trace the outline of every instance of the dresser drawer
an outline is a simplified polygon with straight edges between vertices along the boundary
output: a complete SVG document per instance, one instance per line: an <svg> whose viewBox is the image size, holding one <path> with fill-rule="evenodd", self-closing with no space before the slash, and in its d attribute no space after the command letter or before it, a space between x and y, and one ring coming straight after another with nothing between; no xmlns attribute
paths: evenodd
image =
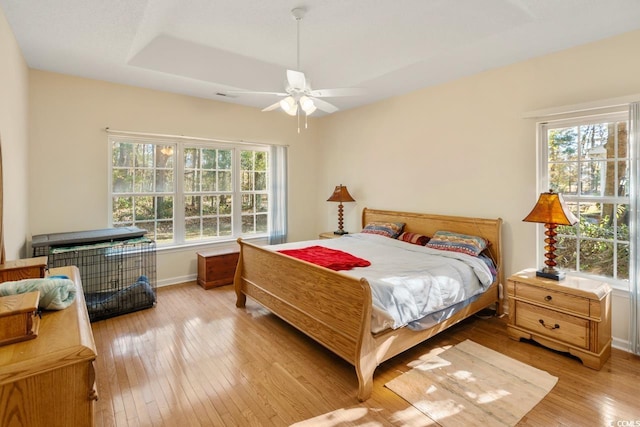
<svg viewBox="0 0 640 427"><path fill-rule="evenodd" d="M521 301L516 301L515 308L515 325L530 331L536 334L552 338L571 345L585 349L589 349L589 321L585 319L580 318L541 307L525 303Z"/></svg>
<svg viewBox="0 0 640 427"><path fill-rule="evenodd" d="M556 308L572 312L581 315L590 316L590 302L588 298L568 294L526 284L517 282L515 285L515 296L519 299L524 299L544 305L552 308Z"/></svg>

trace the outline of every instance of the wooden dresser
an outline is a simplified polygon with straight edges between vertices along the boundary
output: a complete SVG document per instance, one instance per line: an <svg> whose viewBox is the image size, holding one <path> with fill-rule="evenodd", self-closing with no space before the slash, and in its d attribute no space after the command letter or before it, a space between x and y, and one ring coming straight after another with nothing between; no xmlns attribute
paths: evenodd
<svg viewBox="0 0 640 427"><path fill-rule="evenodd" d="M517 340L521 338L532 339L545 346L560 351L567 352L581 359L585 366L599 370L609 357L611 350L611 287L606 283L569 275L563 280L557 281L536 276L534 269L528 269L515 274L508 279L507 288L509 310L508 333L510 337Z"/></svg>
<svg viewBox="0 0 640 427"><path fill-rule="evenodd" d="M75 301L65 310L43 312L38 337L34 339L0 347L0 426L49 427L81 427L94 425L94 402L97 398L95 382L94 360L97 354L85 303L78 269L74 266L51 269L50 275L65 275L75 281L78 290Z"/></svg>

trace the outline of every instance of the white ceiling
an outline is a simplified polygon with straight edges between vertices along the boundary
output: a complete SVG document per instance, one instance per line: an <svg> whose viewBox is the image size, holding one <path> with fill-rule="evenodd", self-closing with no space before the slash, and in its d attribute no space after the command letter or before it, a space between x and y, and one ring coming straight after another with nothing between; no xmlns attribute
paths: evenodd
<svg viewBox="0 0 640 427"><path fill-rule="evenodd" d="M313 89L355 87L365 89L365 95L326 99L344 110L407 92L640 28L640 0L43 0L0 0L0 4L30 68L39 69L264 108L279 99L270 95L218 95L233 90L283 91L285 70L296 68L296 22L289 11L296 7L305 7L306 15L300 23L300 67L311 80Z"/></svg>

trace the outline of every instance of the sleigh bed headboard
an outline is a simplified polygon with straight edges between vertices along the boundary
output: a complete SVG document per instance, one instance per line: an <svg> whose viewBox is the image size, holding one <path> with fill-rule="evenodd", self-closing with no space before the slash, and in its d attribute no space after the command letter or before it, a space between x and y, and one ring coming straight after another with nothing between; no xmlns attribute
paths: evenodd
<svg viewBox="0 0 640 427"><path fill-rule="evenodd" d="M488 249L498 269L498 282L503 284L502 269L502 251L501 230L502 218L491 219L441 215L380 210L364 208L362 214L362 225L363 229L369 222L401 222L405 223L404 231L417 233L432 237L436 231L448 231L481 237L490 242Z"/></svg>

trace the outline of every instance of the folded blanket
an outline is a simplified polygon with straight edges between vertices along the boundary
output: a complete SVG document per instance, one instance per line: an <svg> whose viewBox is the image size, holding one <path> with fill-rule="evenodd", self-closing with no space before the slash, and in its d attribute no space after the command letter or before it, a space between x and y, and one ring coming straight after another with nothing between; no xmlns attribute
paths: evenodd
<svg viewBox="0 0 640 427"><path fill-rule="evenodd" d="M310 246L305 248L282 250L278 252L318 265L337 271L344 270L349 270L355 267L366 267L370 265L370 262L364 259L356 257L346 252L321 246Z"/></svg>
<svg viewBox="0 0 640 427"><path fill-rule="evenodd" d="M29 279L25 279L17 281L0 283L0 296L5 296L15 294L20 294L35 291L40 291L39 308L46 310L60 310L66 308L75 300L76 292L76 286L74 282L68 278L56 277L49 278Z"/></svg>

